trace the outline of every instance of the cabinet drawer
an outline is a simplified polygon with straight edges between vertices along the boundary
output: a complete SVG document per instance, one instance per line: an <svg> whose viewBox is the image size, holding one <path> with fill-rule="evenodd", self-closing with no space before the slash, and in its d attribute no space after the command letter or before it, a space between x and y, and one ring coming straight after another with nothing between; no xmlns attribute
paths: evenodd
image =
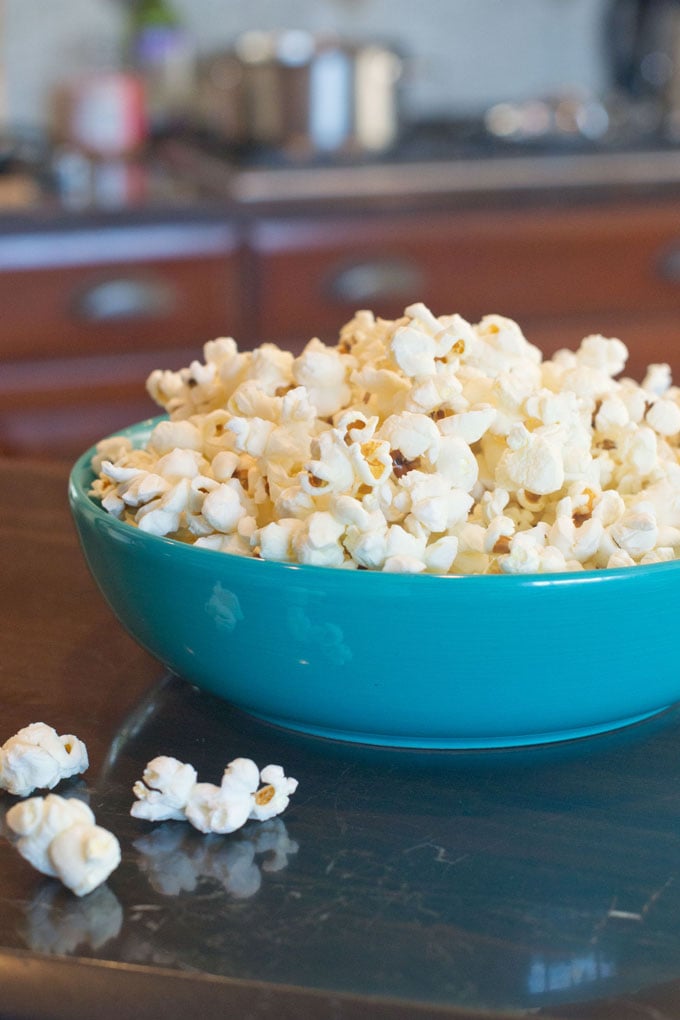
<svg viewBox="0 0 680 1020"><path fill-rule="evenodd" d="M332 342L340 326L359 308L370 308L384 316L396 318L411 301L423 300L438 314L457 311L473 321L490 311L516 318L523 327L534 320L587 319L595 324L600 318L654 315L680 316L680 203L643 203L552 209L464 210L442 214L322 218L315 220L271 219L258 225L255 231L257 297L256 306L257 337L298 346L315 333Z"/></svg>
<svg viewBox="0 0 680 1020"><path fill-rule="evenodd" d="M100 438L127 425L163 412L145 392L145 379L155 367L177 369L188 364L199 352L192 348L58 359L41 359L7 362L0 367L0 454L23 454L74 457Z"/></svg>
<svg viewBox="0 0 680 1020"><path fill-rule="evenodd" d="M33 458L57 458L72 461L102 437L113 433L131 423L143 420L149 416L149 405L136 389L126 392L119 392L115 399L103 400L96 404L43 406L34 408L0 409L0 456L25 456Z"/></svg>
<svg viewBox="0 0 680 1020"><path fill-rule="evenodd" d="M227 332L237 334L241 327L236 234L226 225L182 225L178 226L116 227L93 231L0 237L0 306L3 312L0 333L0 359L11 359L66 355L104 354L202 344L205 340Z"/></svg>

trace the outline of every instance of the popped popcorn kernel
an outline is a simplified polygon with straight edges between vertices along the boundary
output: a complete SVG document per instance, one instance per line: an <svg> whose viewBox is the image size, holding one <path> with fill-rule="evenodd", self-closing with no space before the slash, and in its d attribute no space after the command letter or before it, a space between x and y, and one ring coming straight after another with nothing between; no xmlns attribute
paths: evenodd
<svg viewBox="0 0 680 1020"><path fill-rule="evenodd" d="M657 434L668 437L676 435L680 432L680 407L674 400L660 397L651 406L644 417L646 421Z"/></svg>
<svg viewBox="0 0 680 1020"><path fill-rule="evenodd" d="M121 851L117 838L109 831L96 825L94 815L88 806L76 798L63 798L55 794L48 794L45 798L35 797L16 804L7 812L6 821L10 831L16 839L16 849L35 869L46 875L57 878L79 897L86 895L104 882L120 863Z"/></svg>
<svg viewBox="0 0 680 1020"><path fill-rule="evenodd" d="M203 833L229 834L242 827L249 819L266 821L282 813L288 806L291 797L298 787L298 780L286 776L281 765L269 765L259 771L255 762L247 758L236 758L226 766L219 785L198 781L197 773L193 766L168 756L159 756L147 764L142 781L135 782L133 789L136 799L129 812L135 817L152 821L171 819L188 821L194 828Z"/></svg>
<svg viewBox="0 0 680 1020"><path fill-rule="evenodd" d="M670 366L665 364L650 364L644 377L641 384L642 390L647 392L656 396L662 396L670 389L672 381Z"/></svg>
<svg viewBox="0 0 680 1020"><path fill-rule="evenodd" d="M193 766L184 764L172 757L160 756L151 760L145 768L142 780L135 783L133 789L136 799L131 811L132 816L155 821L162 820L183 819L189 795L197 779L197 774Z"/></svg>
<svg viewBox="0 0 680 1020"><path fill-rule="evenodd" d="M147 379L147 389L168 416L154 426L145 449L136 449L122 436L101 441L94 454L92 494L107 512L142 530L215 551L312 566L423 573L542 573L663 562L680 554L680 395L667 364L650 365L641 384L622 376L629 353L622 340L594 333L546 360L513 320L493 313L472 324L458 314L438 315L417 301L392 321L362 309L341 329L335 347L313 337L297 356L268 342L252 351L239 351L233 338L219 338L203 345L203 358L176 372L156 370ZM218 795L206 788L200 810L211 818L211 802Z"/></svg>
<svg viewBox="0 0 680 1020"><path fill-rule="evenodd" d="M253 803L251 808L250 817L261 821L265 821L283 812L289 804L290 798L299 785L297 780L285 776L283 768L278 765L269 765L261 770L260 779L265 785L259 788L253 795Z"/></svg>
<svg viewBox="0 0 680 1020"><path fill-rule="evenodd" d="M89 766L86 745L73 734L59 735L55 729L42 722L35 722L21 729L0 747L0 788L18 796L26 797L37 789L52 789L61 781L83 773Z"/></svg>

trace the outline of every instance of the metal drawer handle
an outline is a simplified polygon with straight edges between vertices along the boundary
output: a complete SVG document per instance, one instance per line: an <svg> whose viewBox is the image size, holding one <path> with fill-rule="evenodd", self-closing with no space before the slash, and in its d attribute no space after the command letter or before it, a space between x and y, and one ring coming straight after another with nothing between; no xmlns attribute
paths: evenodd
<svg viewBox="0 0 680 1020"><path fill-rule="evenodd" d="M327 291L331 298L340 302L355 305L379 300L415 298L424 292L424 274L417 265L398 259L379 260L353 263L337 272L328 282Z"/></svg>
<svg viewBox="0 0 680 1020"><path fill-rule="evenodd" d="M659 275L662 279L672 283L680 282L680 245L674 244L664 250L660 255L657 262L657 270Z"/></svg>
<svg viewBox="0 0 680 1020"><path fill-rule="evenodd" d="M80 294L75 303L75 314L79 319L93 323L134 319L149 319L166 317L174 311L177 303L176 291L164 280L140 279L129 277L119 277L97 283Z"/></svg>

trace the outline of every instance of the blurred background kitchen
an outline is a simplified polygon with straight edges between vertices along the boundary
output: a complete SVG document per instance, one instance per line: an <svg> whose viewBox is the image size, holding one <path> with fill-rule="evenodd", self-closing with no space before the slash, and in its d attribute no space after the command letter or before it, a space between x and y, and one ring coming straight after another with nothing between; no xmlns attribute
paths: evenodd
<svg viewBox="0 0 680 1020"><path fill-rule="evenodd" d="M0 0L0 453L71 457L103 434L154 412L143 385L152 367L176 368L199 356L205 339L232 334L244 348L269 339L298 351L313 334L333 343L339 328L360 307L394 318L413 300L424 300L438 314L458 311L472 320L492 311L514 317L545 352L577 344L590 331L620 336L630 347L629 374L639 378L648 362L669 361L680 379L680 2L666 0L330 0Z"/></svg>

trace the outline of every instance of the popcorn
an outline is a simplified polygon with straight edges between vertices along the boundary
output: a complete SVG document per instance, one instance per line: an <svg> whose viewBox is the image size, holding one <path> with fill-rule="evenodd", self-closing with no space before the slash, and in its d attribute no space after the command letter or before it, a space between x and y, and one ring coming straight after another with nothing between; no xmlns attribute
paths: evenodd
<svg viewBox="0 0 680 1020"><path fill-rule="evenodd" d="M229 482L222 483L207 493L202 505L202 515L207 524L215 531L229 534L235 530L240 520L246 515L246 510L238 493L243 491L241 485L230 480Z"/></svg>
<svg viewBox="0 0 680 1020"><path fill-rule="evenodd" d="M297 780L286 777L281 766L277 765L269 765L261 770L259 778L265 785L259 788L253 795L253 804L249 817L264 821L280 814L287 808L291 796L297 788Z"/></svg>
<svg viewBox="0 0 680 1020"><path fill-rule="evenodd" d="M485 375L492 379L497 378L501 373L518 367L525 371L527 375L533 375L532 369L540 363L541 356L539 350L527 342L517 324L511 320L499 315L486 315L469 336L464 356L467 363L477 368Z"/></svg>
<svg viewBox="0 0 680 1020"><path fill-rule="evenodd" d="M137 471L121 494L123 502L126 506L139 507L157 499L170 489L170 483L160 475L152 472Z"/></svg>
<svg viewBox="0 0 680 1020"><path fill-rule="evenodd" d="M359 370L351 373L350 380L355 394L361 394L360 399L354 402L361 404L372 413L384 418L404 404L412 388L412 382L409 378L390 368L375 368L369 365L365 365Z"/></svg>
<svg viewBox="0 0 680 1020"><path fill-rule="evenodd" d="M192 826L201 832L225 834L233 832L243 826L249 817L251 802L251 791L245 790L238 792L232 791L229 797L222 788L210 783L197 783L192 790L186 807L185 816Z"/></svg>
<svg viewBox="0 0 680 1020"><path fill-rule="evenodd" d="M149 439L149 444L159 456L171 452L176 449L188 449L198 451L202 450L203 437L201 429L196 425L187 420L175 421L164 420L158 423L153 430Z"/></svg>
<svg viewBox="0 0 680 1020"><path fill-rule="evenodd" d="M497 417L497 409L492 406L484 406L480 407L473 407L462 412L441 418L438 422L439 431L445 436L457 437L471 445L479 440L494 423Z"/></svg>
<svg viewBox="0 0 680 1020"><path fill-rule="evenodd" d="M313 443L311 448L314 459L305 464L305 472L301 475L300 483L304 491L317 498L331 492L345 492L353 487L355 472L345 440L341 438L338 430L326 431Z"/></svg>
<svg viewBox="0 0 680 1020"><path fill-rule="evenodd" d="M496 517L502 514L509 502L509 493L501 487L499 487L492 491L485 491L482 496L478 504L484 521L488 524Z"/></svg>
<svg viewBox="0 0 680 1020"><path fill-rule="evenodd" d="M239 464L239 456L233 451L219 450L212 459L212 476L216 482L224 482L229 480L234 474Z"/></svg>
<svg viewBox="0 0 680 1020"><path fill-rule="evenodd" d="M94 815L88 805L76 798L63 798L55 794L48 794L45 798L33 797L14 805L7 813L5 818L11 834L19 837L17 848L24 858L35 868L45 874L54 876L54 870L50 860L49 847L56 835L69 825L78 824L94 824Z"/></svg>
<svg viewBox="0 0 680 1020"><path fill-rule="evenodd" d="M566 559L577 560L580 564L592 559L597 555L603 541L605 532L602 522L599 518L593 517L577 526L571 516L559 516L549 531L549 537L551 545L562 553Z"/></svg>
<svg viewBox="0 0 680 1020"><path fill-rule="evenodd" d="M425 564L421 558L415 556L403 555L394 555L386 557L383 568L383 571L387 573L402 573L406 574L411 573L416 574L425 571Z"/></svg>
<svg viewBox="0 0 680 1020"><path fill-rule="evenodd" d="M200 471L201 452L192 448L185 449L175 448L164 455L157 461L156 472L170 481L178 481L184 478L194 478Z"/></svg>
<svg viewBox="0 0 680 1020"><path fill-rule="evenodd" d="M639 562L643 564L669 562L675 558L675 553L673 548L660 546L643 555Z"/></svg>
<svg viewBox="0 0 680 1020"><path fill-rule="evenodd" d="M630 422L630 414L625 402L620 396L611 393L602 401L596 412L594 421L597 432L604 433L624 428Z"/></svg>
<svg viewBox="0 0 680 1020"><path fill-rule="evenodd" d="M464 520L474 500L465 490L451 487L445 476L413 471L402 480L402 487L410 496L411 514L417 521L431 532L439 534L444 532L450 527Z"/></svg>
<svg viewBox="0 0 680 1020"><path fill-rule="evenodd" d="M197 781L197 774L194 767L167 756L160 756L147 763L142 780L135 783L133 789L136 799L130 810L132 816L152 821L172 819L189 821L192 826L203 833L228 834L240 828L250 819L263 821L283 813L298 785L297 780L286 776L280 765L270 765L259 771L252 759L242 758L233 759L225 768L220 785Z"/></svg>
<svg viewBox="0 0 680 1020"><path fill-rule="evenodd" d="M562 350L546 361L513 320L490 314L474 325L458 315L436 315L422 303L414 303L394 322L361 310L341 330L335 348L313 337L298 357L271 344L240 353L231 337L205 343L202 359L177 372L153 372L146 387L169 416L154 427L146 449L133 449L128 441L115 437L100 443L92 463L97 476L90 490L106 511L145 531L220 552L325 567L454 574L602 569L610 565L661 562L680 553L680 389L673 387L669 365L650 365L641 385L620 376L629 355L621 340L596 334L585 337L575 351ZM202 811L212 819L211 798L220 796L205 789Z"/></svg>
<svg viewBox="0 0 680 1020"><path fill-rule="evenodd" d="M458 539L454 536L445 536L437 540L428 544L424 553L425 568L430 572L435 573L447 573L449 572L458 552Z"/></svg>
<svg viewBox="0 0 680 1020"><path fill-rule="evenodd" d="M394 468L394 460L388 442L384 441L369 440L362 443L352 443L349 449L350 462L355 474L355 482L359 486L377 487L387 482Z"/></svg>
<svg viewBox="0 0 680 1020"><path fill-rule="evenodd" d="M644 377L641 385L643 390L656 396L660 396L666 393L670 389L672 380L670 366L667 364L650 364Z"/></svg>
<svg viewBox="0 0 680 1020"><path fill-rule="evenodd" d="M549 495L560 490L564 482L564 468L561 450L556 440L555 432L544 431L528 432L524 424L517 424L507 436L508 449L500 459L497 470L497 476L502 486L509 490L526 489L539 495Z"/></svg>
<svg viewBox="0 0 680 1020"><path fill-rule="evenodd" d="M437 346L433 337L412 326L403 326L396 330L391 343L391 352L399 368L408 376L416 377L420 376L433 375L436 369L435 359L437 351Z"/></svg>
<svg viewBox="0 0 680 1020"><path fill-rule="evenodd" d="M635 565L635 561L626 550L621 549L611 554L607 562L607 569L633 566Z"/></svg>
<svg viewBox="0 0 680 1020"><path fill-rule="evenodd" d="M70 778L83 772L88 768L88 756L85 744L73 735L60 735L51 727L40 721L21 729L0 747L0 787L12 794L25 797L37 789L53 789L61 780Z"/></svg>
<svg viewBox="0 0 680 1020"><path fill-rule="evenodd" d="M622 438L622 457L624 465L629 469L629 474L634 476L633 485L639 487L643 477L651 473L657 464L658 450L657 438L652 429L643 425L636 427L628 427L624 432Z"/></svg>
<svg viewBox="0 0 680 1020"><path fill-rule="evenodd" d="M17 837L16 847L20 854L41 873L58 879L79 897L86 895L104 882L121 861L120 844L112 833L96 824L93 813L87 805L75 798L65 799L55 794L49 794L44 798L31 798L15 805L7 812L6 821L11 832Z"/></svg>
<svg viewBox="0 0 680 1020"><path fill-rule="evenodd" d="M135 517L136 522L141 531L161 537L177 531L180 523L180 514L162 507L159 501L153 501L140 509Z"/></svg>
<svg viewBox="0 0 680 1020"><path fill-rule="evenodd" d="M472 451L468 442L460 436L450 434L442 438L436 460L436 466L437 474L444 477L451 486L469 493L473 488L478 478L479 468L476 458Z"/></svg>
<svg viewBox="0 0 680 1020"><path fill-rule="evenodd" d="M393 461L395 457L395 451L399 454L405 464L415 461L422 456L434 463L440 448L441 438L438 428L429 416L410 412L402 412L401 414L389 416L378 430L378 437L387 441L393 452Z"/></svg>
<svg viewBox="0 0 680 1020"><path fill-rule="evenodd" d="M124 483L129 482L138 477L144 473L141 468L133 466L128 466L124 463L114 463L107 460L103 460L100 471L104 477L118 483ZM92 462L95 463L97 458L95 457Z"/></svg>
<svg viewBox="0 0 680 1020"><path fill-rule="evenodd" d="M273 521L261 528L255 530L251 538L251 547L259 550L259 554L262 559L286 562L293 560L293 540L296 532L303 526L301 521L295 518L283 518L277 522Z"/></svg>
<svg viewBox="0 0 680 1020"><path fill-rule="evenodd" d="M541 572L541 550L534 543L525 540L525 533L521 533L512 544L509 552L498 560L502 573L523 574L532 574Z"/></svg>
<svg viewBox="0 0 680 1020"><path fill-rule="evenodd" d="M489 522L484 539L484 551L488 553L501 552L509 551L510 541L516 530L515 522L509 517L500 514Z"/></svg>
<svg viewBox="0 0 680 1020"><path fill-rule="evenodd" d="M577 353L578 360L582 364L604 372L613 377L623 371L629 354L624 344L618 339L608 339L598 334L588 336L583 339Z"/></svg>
<svg viewBox="0 0 680 1020"><path fill-rule="evenodd" d="M118 841L110 831L94 824L76 824L68 827L59 833L53 840L49 849L50 858L56 876L79 897L91 892L105 881L120 862L121 853Z"/></svg>
<svg viewBox="0 0 680 1020"><path fill-rule="evenodd" d="M387 558L387 525L363 531L358 527L350 525L347 529L343 544L357 566L369 569L381 569Z"/></svg>
<svg viewBox="0 0 680 1020"><path fill-rule="evenodd" d="M680 408L676 402L671 399L661 397L651 405L644 419L658 435L670 437L680 432Z"/></svg>
<svg viewBox="0 0 680 1020"><path fill-rule="evenodd" d="M297 561L301 563L319 566L340 566L344 560L343 548L339 541L344 531L344 526L331 513L324 511L317 511L310 514L293 536L292 545Z"/></svg>
<svg viewBox="0 0 680 1020"><path fill-rule="evenodd" d="M639 507L627 510L622 516L611 528L611 536L616 545L625 551L634 559L652 551L656 545L658 534L658 529L654 513L651 509Z"/></svg>
<svg viewBox="0 0 680 1020"><path fill-rule="evenodd" d="M315 407L319 418L332 415L345 406L350 399L351 391L346 381L347 372L350 366L336 349L327 347L317 339L311 339L300 356L293 363L292 374L295 381L306 388L311 402Z"/></svg>
<svg viewBox="0 0 680 1020"><path fill-rule="evenodd" d="M113 462L117 462L132 451L132 443L128 438L119 436L113 436L99 441L96 445L96 452L92 460L92 468L95 473L101 472L105 462L113 467Z"/></svg>
<svg viewBox="0 0 680 1020"><path fill-rule="evenodd" d="M197 774L193 766L181 763L175 758L160 755L149 762L144 771L142 781L138 781L134 784L133 791L137 799L130 810L134 817L155 821L176 819L181 821L184 817L190 793L197 781Z"/></svg>
<svg viewBox="0 0 680 1020"><path fill-rule="evenodd" d="M271 424L279 420L281 405L281 398L271 394L268 387L263 387L254 379L249 378L238 386L227 403L227 411L233 416L232 420L239 421L243 427L247 427L249 422L257 420Z"/></svg>
<svg viewBox="0 0 680 1020"><path fill-rule="evenodd" d="M226 426L226 430L232 434L234 447L237 452L247 453L254 457L262 456L266 448L270 435L274 428L273 423L263 418L256 417L249 419L243 417L233 416Z"/></svg>

